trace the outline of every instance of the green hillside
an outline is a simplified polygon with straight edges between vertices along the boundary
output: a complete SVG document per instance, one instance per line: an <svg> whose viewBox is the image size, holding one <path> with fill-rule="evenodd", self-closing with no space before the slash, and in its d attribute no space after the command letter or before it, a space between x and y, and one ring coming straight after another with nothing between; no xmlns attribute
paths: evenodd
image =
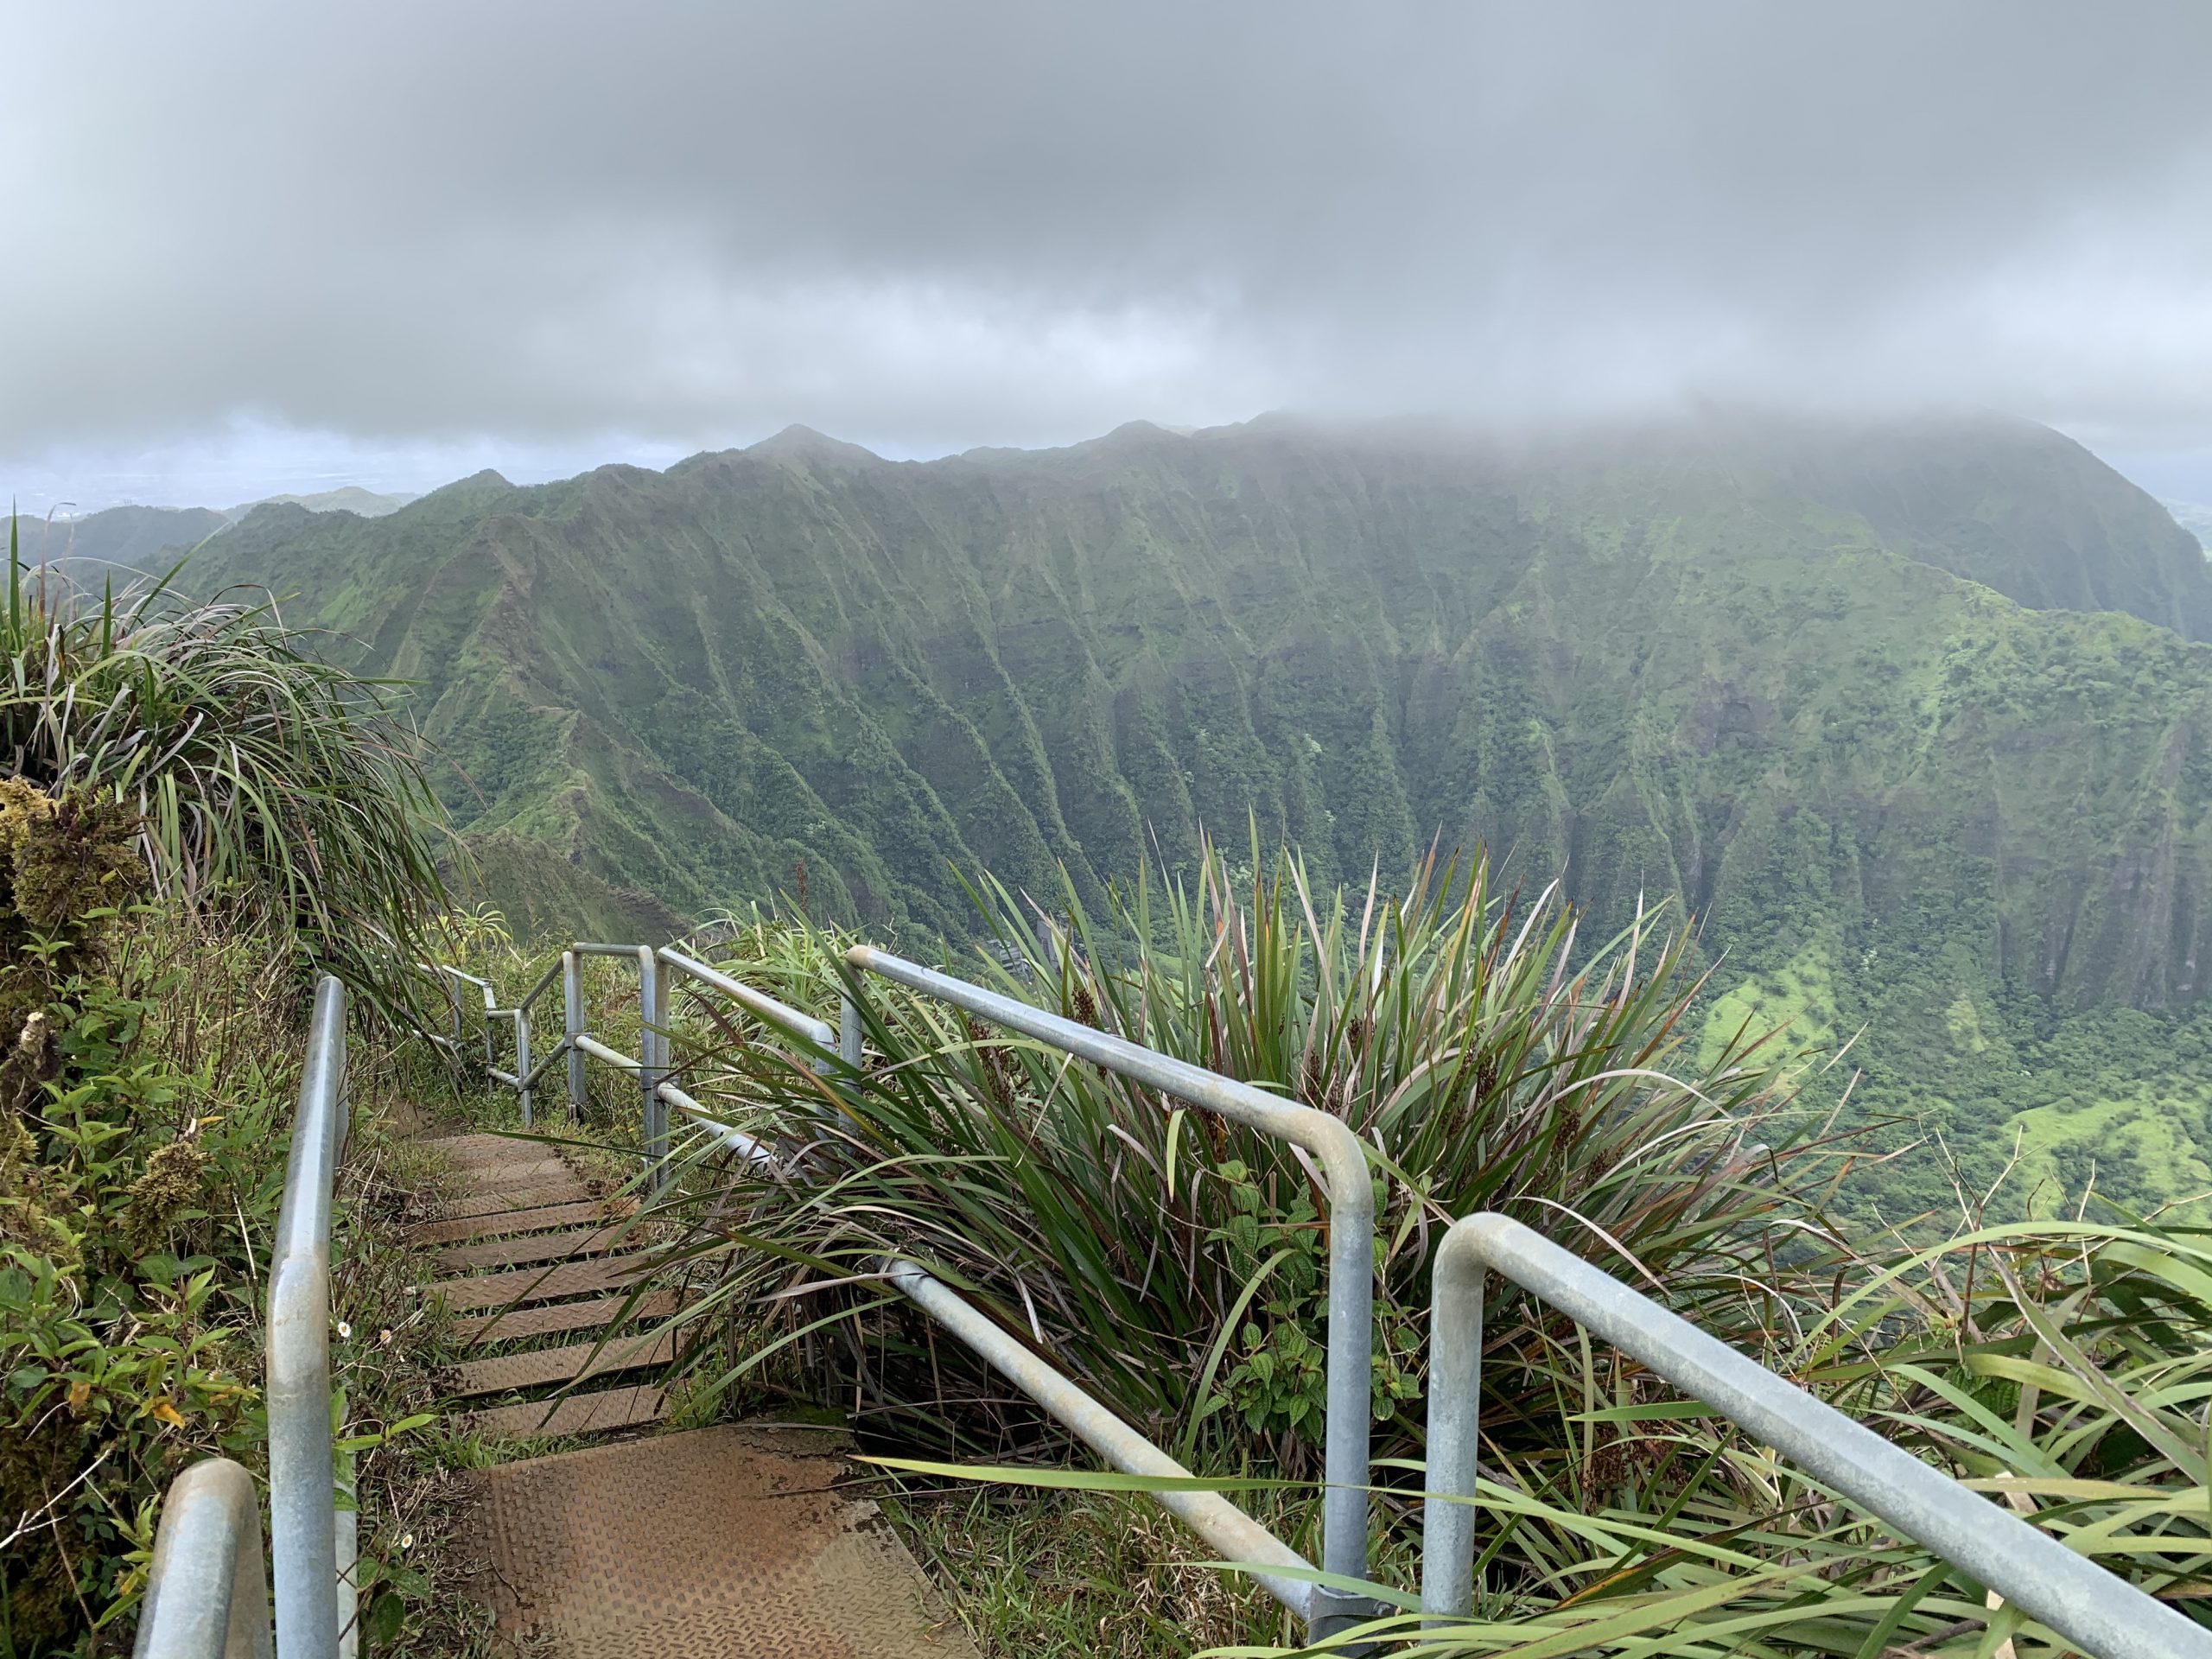
<svg viewBox="0 0 2212 1659"><path fill-rule="evenodd" d="M124 505L71 519L41 520L23 518L19 524L20 545L26 564L47 563L70 569L78 580L96 588L111 576L121 586L138 573L164 574L188 549L226 528L231 517L209 508L181 509Z"/></svg>
<svg viewBox="0 0 2212 1659"><path fill-rule="evenodd" d="M2203 555L2156 503L2054 433L1994 418L1871 426L1732 415L1515 447L1405 423L1333 429L1279 417L1180 437L1141 423L1069 449L893 464L804 430L656 474L620 467L527 490L480 474L377 520L266 506L203 552L199 582L265 582L349 638L366 665L422 682L417 713L450 764L441 785L499 902L528 927L652 930L742 899L804 890L810 913L888 935L959 932L969 916L956 872L983 867L1044 898L1064 865L1089 898L1158 848L1179 856L1203 827L1295 839L1331 878L1390 877L1431 842L1488 841L1532 885L1559 876L1600 926L1663 899L1704 919L1712 1020L1779 1022L1831 1048L1869 1027L1822 1091L1863 1066L1853 1109L1904 1114L1940 1130L1974 1179L1990 1179L2018 1135L2050 1186L2165 1196L2212 1184L2212 1072L2194 1010L2212 908L2212 603ZM1916 1156L1898 1192L1940 1198L1936 1160Z"/></svg>

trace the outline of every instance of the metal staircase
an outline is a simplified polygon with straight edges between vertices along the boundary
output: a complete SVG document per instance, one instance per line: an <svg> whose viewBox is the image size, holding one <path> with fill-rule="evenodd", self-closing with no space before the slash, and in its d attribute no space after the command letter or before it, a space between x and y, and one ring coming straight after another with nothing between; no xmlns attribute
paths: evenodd
<svg viewBox="0 0 2212 1659"><path fill-rule="evenodd" d="M778 1033L792 1053L826 1073L861 1065L855 995L875 976L1304 1148L1325 1175L1332 1201L1323 1561L1316 1567L1217 1492L1167 1490L1156 1500L1306 1621L1313 1639L1339 1638L1385 1610L1350 1587L1367 1577L1372 1217L1365 1151L1338 1119L891 954L859 946L837 1027L791 1007L675 949L578 943L512 1007L488 983L451 969L435 969L456 992L448 1049L464 1051L460 988L481 990L487 1072L519 1096L524 1123L534 1123L542 1082L563 1061L571 1110L582 1111L588 1060L615 1067L636 1085L649 1179L665 1178L673 1110L746 1155L773 1160L776 1149L721 1122L670 1080L669 982L679 975L725 996ZM2210 1631L1668 1312L1639 1292L1502 1216L1479 1215L1453 1224L1437 1258L1432 1308L1421 1611L1377 1623L1362 1637L1405 1639L1466 1616L1472 1599L1482 1275L1492 1272L1522 1286L1784 1454L1903 1536L1914 1539L2095 1659L2212 1659ZM423 1236L450 1248L439 1293L467 1313L464 1333L490 1351L469 1366L475 1395L524 1391L532 1398L476 1409L494 1433L646 1422L662 1408L655 1389L616 1379L658 1362L609 1344L585 1370L599 1330L637 1284L635 1263L619 1249L626 1222L536 1142L472 1135L448 1146L473 1186ZM335 1068L343 1071L342 1002L326 982L293 1154L292 1180L313 1185L285 1245L312 1253L319 1192L323 1278L282 1256L271 1288L271 1485L279 1659L334 1656L350 1612L349 1548L334 1535L327 1383L327 1250ZM267 1621L257 1575L258 1525L235 1466L213 1460L181 1477L162 1519L137 1652L169 1658L266 1654ZM888 1262L887 1281L1118 1469L1154 1477L1188 1472L914 1262ZM634 961L640 978L641 1052L623 1054L587 1029L581 966L593 954ZM562 1651L810 1654L816 1647L716 1637L712 1619L659 1640L572 1632ZM563 1036L549 1054L535 1056L531 1013L557 980L563 988ZM685 1477L696 1527L717 1527L714 1481ZM315 1372L311 1350L324 1354L321 1438L307 1433ZM539 1538L533 1548L562 1561L584 1562L589 1548ZM512 1033L512 1069L499 1067L490 1033L502 1024ZM739 1571L735 1535L720 1539L721 1580ZM539 1397L541 1391L603 1377L611 1387ZM575 1342L528 1349L521 1342L575 1333ZM613 1595L622 1581L601 1573L591 1581ZM601 1460L626 1447L568 1454ZM289 1379L280 1428L277 1377Z"/></svg>

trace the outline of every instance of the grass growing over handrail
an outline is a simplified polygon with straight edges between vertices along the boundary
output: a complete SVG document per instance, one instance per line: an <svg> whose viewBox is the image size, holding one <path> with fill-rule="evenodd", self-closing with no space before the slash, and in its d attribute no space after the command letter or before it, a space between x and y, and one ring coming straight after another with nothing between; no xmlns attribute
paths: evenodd
<svg viewBox="0 0 2212 1659"><path fill-rule="evenodd" d="M1827 1229L1818 1203L1853 1148L1827 1144L1789 1104L1794 1060L1745 1038L1707 1070L1676 1035L1688 995L1678 945L1649 925L1582 952L1555 893L1523 904L1490 890L1483 867L1426 868L1401 900L1313 895L1291 859L1250 880L1212 853L1190 889L1141 890L1102 928L1071 906L1056 925L1002 891L982 890L1009 953L953 964L1052 1008L1341 1114L1375 1149L1379 1206L1377 1387L1377 1592L1412 1606L1427 1255L1442 1217L1489 1207L1514 1213L2184 1611L2212 1604L2212 1233L2152 1217L1992 1226L1932 1247ZM1017 1335L1310 1551L1323 1286L1313 1173L1268 1143L880 981L841 981L842 938L757 917L714 950L741 977L827 1017L842 982L861 995L870 1049L862 1073L813 1074L813 1056L704 998L676 1009L684 1086L787 1149L765 1178L702 1149L660 1216L690 1228L669 1266L712 1287L685 1317L727 1323L742 1344L696 1349L696 1384L760 1379L851 1407L861 1428L1001 1483L977 1463L1065 1463L1066 1443L870 1275L885 1251L920 1258ZM1969 1655L2056 1659L2063 1643L1534 1300L1497 1288L1484 1355L1482 1596L1471 1619L1445 1629L1396 1621L1393 1651L1481 1655ZM1097 1651L1145 1656L1173 1647L1155 1614L1117 1622L1096 1573L1142 1570L1131 1605L1218 1570L1126 1549L1060 1562L1018 1541L1065 1510L1067 1495L979 1505L951 1491L920 1501L963 1506L918 1529L925 1552L963 1589L987 1653L1048 1651L1070 1617L1098 1623ZM1249 1590L1194 1600L1221 1652L1281 1653L1283 1627Z"/></svg>
<svg viewBox="0 0 2212 1659"><path fill-rule="evenodd" d="M2152 1223L2022 1224L1971 1231L1939 1246L1859 1257L1839 1272L1831 1296L1802 1299L1802 1336L1769 1357L1783 1373L2154 1595L2199 1617L2212 1590L2212 1488L2207 1488L2205 1404L2212 1396L2212 1244L2202 1231ZM1611 1451L1581 1464L1579 1482L1503 1453L1485 1471L1491 1584L1473 1620L1422 1634L1406 1652L1530 1655L1583 1650L1684 1656L1925 1653L2058 1655L2070 1649L1924 1550L1866 1518L1780 1459L1624 1363L1561 1344L1548 1362L1560 1385L1561 1426L1605 1436Z"/></svg>
<svg viewBox="0 0 2212 1659"><path fill-rule="evenodd" d="M221 907L288 929L309 958L387 1004L410 989L400 976L445 903L431 837L442 817L423 776L412 736L395 723L384 683L359 678L312 655L308 637L285 626L272 601L190 602L162 579L89 594L47 569L27 569L10 517L6 610L0 617L0 761L51 795L79 791L113 800L139 813L141 850L160 893L196 908Z"/></svg>
<svg viewBox="0 0 2212 1659"><path fill-rule="evenodd" d="M1020 967L965 965L1063 1014L1340 1116L1372 1150L1378 1224L1373 1399L1380 1451L1414 1451L1428 1254L1450 1217L1496 1207L1655 1285L1710 1325L1764 1336L1773 1325L1767 1228L1814 1225L1800 1187L1814 1166L1789 1107L1784 1067L1747 1037L1701 1066L1681 1018L1693 993L1681 949L1649 918L1595 950L1578 950L1573 916L1554 888L1522 902L1492 890L1487 862L1426 864L1402 896L1313 894L1294 855L1243 882L1211 848L1192 886L1140 884L1103 927L1071 900L1048 944L1046 924L995 889L985 899ZM783 1298L796 1328L830 1319L810 1347L837 1376L824 1386L954 1446L997 1445L1017 1422L936 1403L998 1392L941 1340L931 1353L868 1277L886 1252L918 1259L1153 1437L1210 1468L1263 1464L1294 1478L1319 1472L1326 1251L1319 1177L1293 1149L880 981L859 984L872 1056L865 1072L818 1078L775 1042L709 1043L685 1066L695 1091L809 1138L790 1179L729 1178L693 1236L694 1267L715 1262L723 1277L701 1310ZM750 936L782 958L793 996L820 1004L837 942L798 926ZM1552 1404L1548 1383L1494 1364L1492 1383L1540 1435ZM744 964L778 989L774 960Z"/></svg>

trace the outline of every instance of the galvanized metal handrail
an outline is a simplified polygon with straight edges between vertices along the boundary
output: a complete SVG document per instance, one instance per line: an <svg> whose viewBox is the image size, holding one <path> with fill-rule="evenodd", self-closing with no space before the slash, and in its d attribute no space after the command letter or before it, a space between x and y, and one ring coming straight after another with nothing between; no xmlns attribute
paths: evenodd
<svg viewBox="0 0 2212 1659"><path fill-rule="evenodd" d="M695 1098L672 1083L663 1080L657 1088L660 1097L714 1135L725 1148L738 1154L751 1163L772 1167L778 1163L773 1151L766 1143L718 1118Z"/></svg>
<svg viewBox="0 0 2212 1659"><path fill-rule="evenodd" d="M1211 1071L871 947L854 946L846 955L851 967L881 976L1300 1147L1319 1160L1327 1188L1330 1263L1324 1452L1323 1568L1339 1580L1363 1580L1367 1575L1371 1371L1374 1206L1369 1166L1359 1141L1341 1120ZM1310 1632L1319 1640L1381 1611L1364 1599L1326 1586L1313 1586L1308 1600Z"/></svg>
<svg viewBox="0 0 2212 1659"><path fill-rule="evenodd" d="M335 1504L331 1371L329 1353L331 1217L335 1173L346 1139L345 992L339 981L326 975L318 986L270 1274L266 1382L272 1545L278 1643L284 1659L338 1659L341 1632L350 1635L353 1621L354 1515L349 1510L341 1524Z"/></svg>
<svg viewBox="0 0 2212 1659"><path fill-rule="evenodd" d="M330 1344L331 1226L335 1176L347 1141L346 994L339 980L326 975L318 983L269 1274L264 1392L269 1442L271 1560L274 1568L276 1642L283 1659L348 1659L357 1650L357 1516L338 1510ZM250 1476L235 1463L215 1458L194 1465L172 1482L158 1529L135 1651L141 1659L270 1659L270 1630L257 1502Z"/></svg>
<svg viewBox="0 0 2212 1659"><path fill-rule="evenodd" d="M272 1637L257 1496L251 1478L243 1467L228 1459L211 1458L194 1464L175 1478L163 1503L134 1645L134 1659L272 1659Z"/></svg>
<svg viewBox="0 0 2212 1659"><path fill-rule="evenodd" d="M1703 1404L1742 1427L1859 1507L1923 1546L2096 1659L2212 1659L2212 1633L2162 1603L1585 1261L1505 1216L1489 1212L1459 1219L1448 1230L1433 1264L1422 1587L1423 1611L1443 1619L1466 1616L1472 1605L1478 1408L1485 1272L1494 1272L1530 1291Z"/></svg>
<svg viewBox="0 0 2212 1659"><path fill-rule="evenodd" d="M860 1026L856 1011L845 1001L838 1028L801 1011L676 948L576 941L569 945L511 1008L499 1006L497 990L487 980L442 964L417 964L450 987L467 982L481 988L485 1003L486 1076L518 1096L524 1128L534 1127L533 1091L549 1069L566 1059L570 1118L580 1122L588 1099L587 1058L613 1065L636 1078L639 1088L645 1161L658 1180L665 1170L669 1148L666 1110L671 1105L753 1162L773 1163L773 1154L759 1141L721 1120L668 1079L671 1059L666 1003L671 974L690 978L725 995L761 1020L778 1027L820 1051L817 1070L828 1070L833 1052L857 1065ZM634 961L639 975L641 1053L629 1057L590 1034L586 1025L581 961L592 956ZM563 988L564 1036L550 1052L534 1061L531 1009L558 978ZM490 1027L499 1020L512 1026L517 1059L512 1071L498 1067ZM432 1035L432 1040L458 1057L462 1033L457 996L448 992L456 1020L452 1038Z"/></svg>
<svg viewBox="0 0 2212 1659"><path fill-rule="evenodd" d="M1122 1471L1154 1478L1191 1479L1190 1471L1122 1421L912 1261L893 1259L885 1262L885 1276L893 1286L1101 1455L1109 1464ZM1297 1616L1311 1624L1326 1588L1312 1580L1266 1570L1275 1567L1312 1575L1313 1565L1216 1491L1167 1489L1149 1494L1227 1560L1250 1566L1254 1580Z"/></svg>
<svg viewBox="0 0 2212 1659"><path fill-rule="evenodd" d="M1373 1206L1366 1159L1356 1139L1338 1119L908 962L861 947L848 954L850 963L1288 1141L1315 1156L1330 1190L1331 1300L1323 1555L1325 1572L1356 1580L1365 1573ZM752 1164L775 1166L774 1150L716 1116L671 1079L667 995L672 976L689 977L814 1049L817 1071L861 1064L861 1018L852 995L841 995L839 1023L834 1027L676 948L575 942L511 1010L487 995L486 1019L521 1015L518 1039L526 1040L527 1004L561 977L566 1020L563 1043L533 1071L488 1070L494 1080L519 1090L563 1054L569 1059L572 1112L582 1114L584 1060L610 1065L639 1083L646 1161L658 1181L667 1170L667 1109L673 1107ZM888 1264L890 1282L1118 1467L1141 1475L1187 1478L1190 1472L1009 1337L915 1263ZM1230 1559L1255 1567L1255 1577L1323 1638L1381 1610L1365 1599L1266 1567L1314 1573L1307 1561L1217 1492L1160 1493L1159 1500ZM642 1039L635 1057L619 1051L587 1030L582 993L581 959L592 956L633 960L639 968Z"/></svg>

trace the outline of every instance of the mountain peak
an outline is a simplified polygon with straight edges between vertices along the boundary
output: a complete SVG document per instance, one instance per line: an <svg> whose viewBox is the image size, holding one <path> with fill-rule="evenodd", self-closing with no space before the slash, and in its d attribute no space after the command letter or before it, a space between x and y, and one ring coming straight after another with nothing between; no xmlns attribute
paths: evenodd
<svg viewBox="0 0 2212 1659"><path fill-rule="evenodd" d="M831 437L802 424L791 423L775 435L743 450L747 455L776 461L819 464L826 462L855 465L876 463L880 458L863 447Z"/></svg>
<svg viewBox="0 0 2212 1659"><path fill-rule="evenodd" d="M1149 420L1135 419L1122 423L1106 434L1100 442L1112 444L1125 444L1188 435L1188 429L1179 434Z"/></svg>

